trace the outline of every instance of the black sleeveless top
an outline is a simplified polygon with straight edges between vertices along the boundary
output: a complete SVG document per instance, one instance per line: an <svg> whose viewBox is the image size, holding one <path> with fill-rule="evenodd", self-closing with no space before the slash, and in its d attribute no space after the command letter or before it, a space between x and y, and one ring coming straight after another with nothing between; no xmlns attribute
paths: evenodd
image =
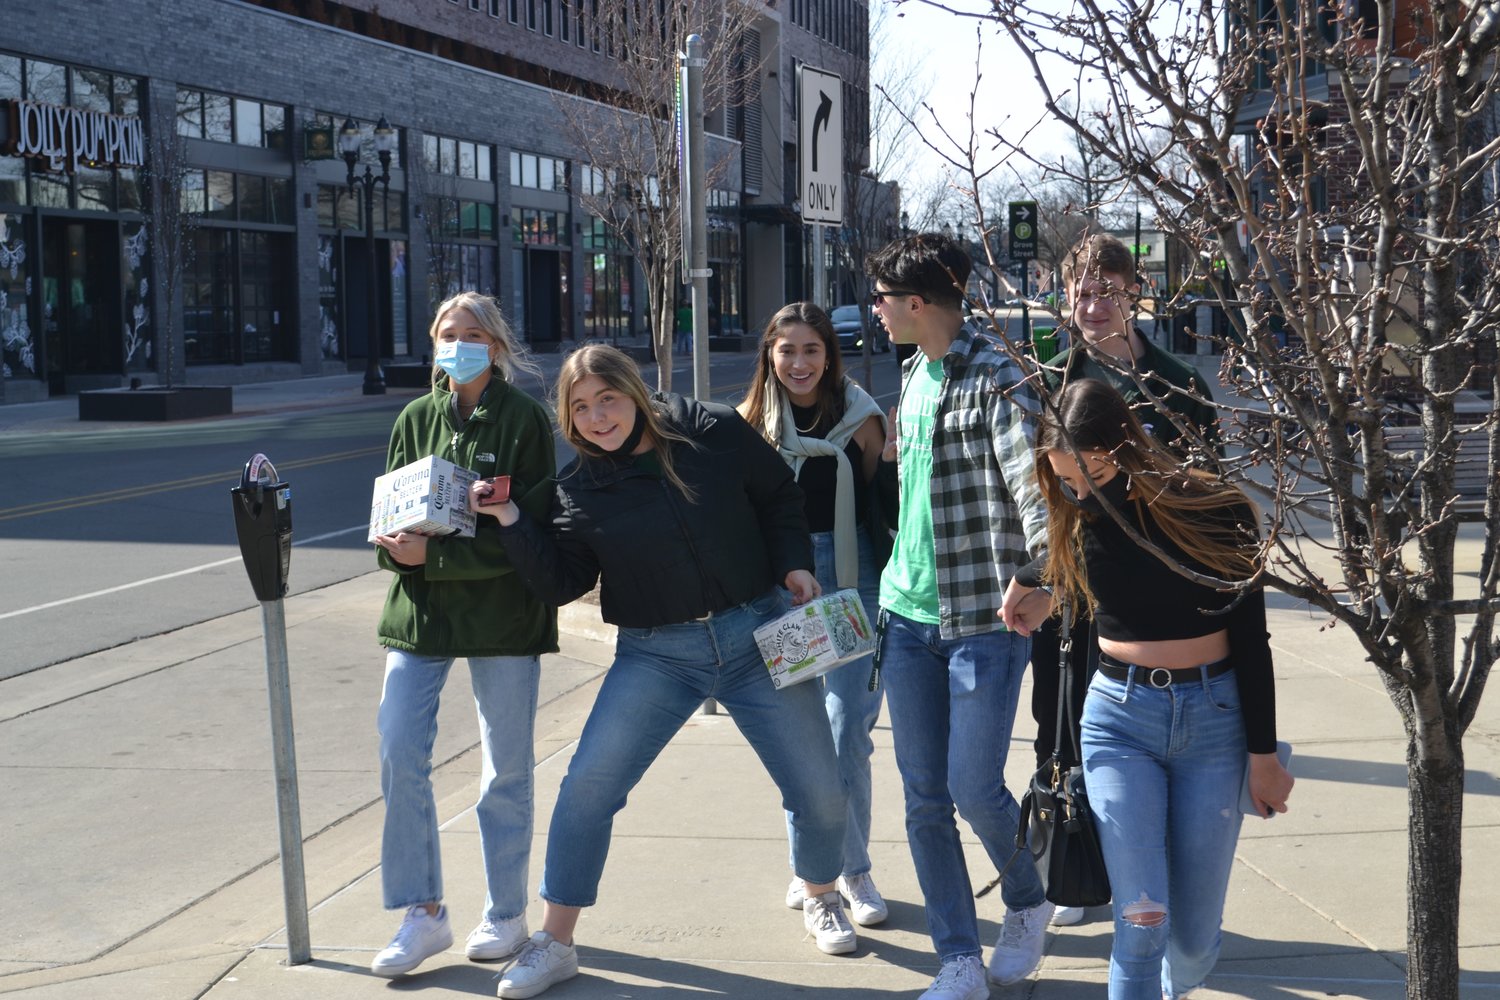
<svg viewBox="0 0 1500 1000"><path fill-rule="evenodd" d="M837 461L832 455L807 458L803 463L796 479L805 495L805 510L811 533L834 531L837 476ZM817 421L817 407L801 407L788 401L789 407L786 419L794 419L796 432L803 437L825 439L837 419ZM863 471L863 452L852 437L844 450L853 472L856 525L864 524L868 488ZM804 431L804 427L812 427L812 431Z"/></svg>

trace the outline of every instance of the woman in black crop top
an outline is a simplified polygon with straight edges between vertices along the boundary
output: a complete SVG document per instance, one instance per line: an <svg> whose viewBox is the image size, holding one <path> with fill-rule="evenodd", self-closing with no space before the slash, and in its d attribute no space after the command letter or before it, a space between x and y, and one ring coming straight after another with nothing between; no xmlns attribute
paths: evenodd
<svg viewBox="0 0 1500 1000"><path fill-rule="evenodd" d="M881 461L886 442L885 420L873 398L844 374L838 342L827 312L812 302L796 302L783 307L770 320L762 336L756 369L739 412L773 445L792 468L803 491L814 553L815 575L824 592L851 587L858 588L872 623L877 615L880 572L890 549L890 536L876 490L884 484L887 505L896 494L895 460ZM882 689L870 690L870 660L864 657L819 678L839 760L839 769L850 796L839 890L848 901L854 922L868 926L884 922L889 912L870 875L871 774L872 732L881 707ZM803 898L802 880L793 877L786 893L787 906L799 909Z"/></svg>
<svg viewBox="0 0 1500 1000"><path fill-rule="evenodd" d="M1223 907L1241 821L1240 788L1248 766L1251 796L1261 813L1284 812L1293 781L1275 754L1274 682L1261 588L1233 586L1254 576L1258 555L1256 511L1243 493L1203 472L1187 471L1144 430L1118 392L1101 381L1083 379L1066 386L1042 420L1037 439L1039 480L1049 513L1050 556L1043 579L1057 592L1092 608L1099 632L1100 666L1089 686L1081 729L1082 755L1090 801L1097 815L1112 889L1115 926L1109 989L1110 1000L1173 999L1202 984L1218 955Z"/></svg>

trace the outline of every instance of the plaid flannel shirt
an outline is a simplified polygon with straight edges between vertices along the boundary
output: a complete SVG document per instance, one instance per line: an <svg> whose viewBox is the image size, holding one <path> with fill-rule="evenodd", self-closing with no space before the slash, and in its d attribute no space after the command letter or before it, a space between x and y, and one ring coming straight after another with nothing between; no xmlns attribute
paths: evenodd
<svg viewBox="0 0 1500 1000"><path fill-rule="evenodd" d="M1040 407L1038 395L1017 364L991 341L967 325L960 330L943 359L944 378L932 431L931 501L941 637L946 639L978 634L1005 628L998 616L1006 584L1016 571L1046 547L1046 513L1035 475L1033 450ZM902 397L925 356L919 351L904 365Z"/></svg>

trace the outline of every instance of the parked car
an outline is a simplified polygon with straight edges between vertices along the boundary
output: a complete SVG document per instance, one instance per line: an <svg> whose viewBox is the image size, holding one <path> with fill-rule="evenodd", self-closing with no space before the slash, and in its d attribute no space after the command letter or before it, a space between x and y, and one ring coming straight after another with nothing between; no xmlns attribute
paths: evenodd
<svg viewBox="0 0 1500 1000"><path fill-rule="evenodd" d="M861 323L861 307L857 305L839 305L830 310L829 315L841 349L846 351L863 349L864 328ZM886 352L890 350L890 345L882 324L876 319L872 317L869 328L872 339L872 350Z"/></svg>

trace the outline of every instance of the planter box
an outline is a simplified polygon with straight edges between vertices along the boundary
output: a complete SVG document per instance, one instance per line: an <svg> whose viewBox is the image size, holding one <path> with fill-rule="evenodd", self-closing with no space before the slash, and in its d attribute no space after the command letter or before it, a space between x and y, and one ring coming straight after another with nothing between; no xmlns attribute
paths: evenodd
<svg viewBox="0 0 1500 1000"><path fill-rule="evenodd" d="M171 421L229 415L233 412L233 390L231 386L182 386L170 388L152 386L136 389L112 389L85 391L78 394L79 420L112 421Z"/></svg>
<svg viewBox="0 0 1500 1000"><path fill-rule="evenodd" d="M432 365L417 363L395 363L382 366L384 381L387 386L393 388L429 388L431 383Z"/></svg>

